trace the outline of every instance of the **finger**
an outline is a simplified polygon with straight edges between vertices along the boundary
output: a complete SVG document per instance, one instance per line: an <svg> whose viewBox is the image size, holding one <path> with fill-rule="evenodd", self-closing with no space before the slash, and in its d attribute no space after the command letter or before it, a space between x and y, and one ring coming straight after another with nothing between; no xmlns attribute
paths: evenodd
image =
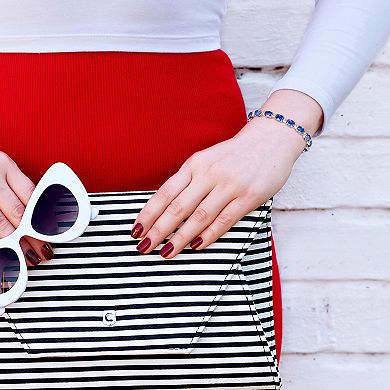
<svg viewBox="0 0 390 390"><path fill-rule="evenodd" d="M14 161L7 166L6 176L6 180L10 188L16 195L25 206L28 202L35 188L35 184L22 172Z"/></svg>
<svg viewBox="0 0 390 390"><path fill-rule="evenodd" d="M9 221L2 211L0 209L0 238L3 238L7 236L12 233L15 229L14 227Z"/></svg>
<svg viewBox="0 0 390 390"><path fill-rule="evenodd" d="M34 252L34 251L29 243L24 240L23 243L22 249L25 256L26 263L29 265L35 265L39 263L41 261L36 259L40 257ZM0 238L3 238L11 234L15 229L14 227L9 221L4 214L0 210Z"/></svg>
<svg viewBox="0 0 390 390"><path fill-rule="evenodd" d="M149 200L144 206L138 215L134 223L131 233L133 238L137 238L144 237L157 219L176 196L188 186L191 181L191 175L188 169L180 169L179 171L166 180L163 184Z"/></svg>
<svg viewBox="0 0 390 390"><path fill-rule="evenodd" d="M19 225L23 214L25 210L25 206L15 194L11 189L11 188L6 185L2 185L0 188L0 199L1 211L12 225L15 229Z"/></svg>
<svg viewBox="0 0 390 390"><path fill-rule="evenodd" d="M2 186L0 189L0 199L1 211L4 217L8 220L9 225L4 221L4 229L2 232L3 234L8 235L15 230L16 227L19 226L20 222L25 210L25 206L12 190L7 186ZM53 258L54 253L52 248L50 244L40 240L30 237L26 237L26 239L29 243L34 252L38 254L41 259L49 260Z"/></svg>
<svg viewBox="0 0 390 390"><path fill-rule="evenodd" d="M252 206L252 202L250 202L246 199L242 197L239 197L234 199L221 210L212 223L201 232L191 241L190 245L192 249L200 250L206 247L215 241L224 234L236 223L256 206Z"/></svg>
<svg viewBox="0 0 390 390"><path fill-rule="evenodd" d="M34 266L38 265L42 260L42 259L37 253L31 246L27 240L23 237L22 237L20 241L20 243L23 253L24 253L27 265Z"/></svg>
<svg viewBox="0 0 390 390"><path fill-rule="evenodd" d="M229 188L221 185L215 187L209 194L198 206L184 223L174 234L166 244L161 248L160 253L164 258L172 258L184 248L192 239L196 237L210 225L229 202L235 197L233 188Z"/></svg>
<svg viewBox="0 0 390 390"><path fill-rule="evenodd" d="M198 180L193 180L180 194L169 203L163 212L148 231L145 238L137 247L138 250L143 253L148 253L154 249L158 245L171 233L194 211L196 207L210 192L212 188L211 183L206 182L201 182Z"/></svg>
<svg viewBox="0 0 390 390"><path fill-rule="evenodd" d="M0 193L0 203L2 206L4 213L15 228L19 225L26 206L35 188L35 184L21 171L15 162L11 160L6 169L6 178L9 188L5 187L4 197L7 197L7 203L1 196L1 190ZM26 236L24 240L28 241L31 247L40 258L44 260L51 260L54 256L53 247L47 242L31 237Z"/></svg>
<svg viewBox="0 0 390 390"><path fill-rule="evenodd" d="M29 236L25 236L26 241L29 243L32 248L38 255L42 260L47 261L53 259L54 255L53 247L48 243L41 240L36 239Z"/></svg>

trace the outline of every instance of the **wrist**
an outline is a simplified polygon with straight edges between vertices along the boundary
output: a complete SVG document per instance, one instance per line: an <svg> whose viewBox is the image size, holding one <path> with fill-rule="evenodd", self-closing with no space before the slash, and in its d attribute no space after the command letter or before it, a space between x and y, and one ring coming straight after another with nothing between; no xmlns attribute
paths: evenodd
<svg viewBox="0 0 390 390"><path fill-rule="evenodd" d="M243 134L249 134L251 137L255 145L265 144L272 150L280 152L285 156L290 158L292 164L302 155L303 149L306 145L306 143L301 135L297 134L295 130L285 125L274 120L272 120L262 117L255 117L236 135Z"/></svg>
<svg viewBox="0 0 390 390"><path fill-rule="evenodd" d="M273 92L261 107L261 111L270 110L276 113L280 113L286 117L295 120L295 122L304 128L306 132L312 136L321 126L323 122L323 112L322 108L316 100L304 93L296 90L288 89L281 89Z"/></svg>

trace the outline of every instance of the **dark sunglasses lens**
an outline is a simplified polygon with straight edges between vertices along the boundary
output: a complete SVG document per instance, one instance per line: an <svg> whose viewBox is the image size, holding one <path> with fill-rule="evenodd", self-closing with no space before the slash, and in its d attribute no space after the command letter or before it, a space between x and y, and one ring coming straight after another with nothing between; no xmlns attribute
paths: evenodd
<svg viewBox="0 0 390 390"><path fill-rule="evenodd" d="M47 235L55 235L60 234L70 229L74 224L77 219L79 212L79 207L76 199L72 193L64 186L60 184L51 184L41 195L34 209L32 217L32 228L39 233Z"/></svg>
<svg viewBox="0 0 390 390"><path fill-rule="evenodd" d="M20 270L20 266L17 254L13 249L9 248L2 248L0 251L0 274L1 278L0 283L0 294L7 292L16 282L19 276Z"/></svg>

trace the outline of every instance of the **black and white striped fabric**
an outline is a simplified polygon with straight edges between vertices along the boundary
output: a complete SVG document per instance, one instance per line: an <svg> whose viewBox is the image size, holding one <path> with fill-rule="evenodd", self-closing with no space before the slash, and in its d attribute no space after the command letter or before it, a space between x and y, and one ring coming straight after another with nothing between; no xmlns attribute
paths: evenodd
<svg viewBox="0 0 390 390"><path fill-rule="evenodd" d="M157 253L166 240L149 254L140 254L135 248L139 241L130 237L130 230L135 218L154 191L89 193L91 204L99 209L99 214L90 224L82 236L67 244L53 244L55 254L54 259L29 269L29 281L26 291L18 301L6 308L5 316L0 318L0 389L91 389L104 388L127 389L279 389L281 385L275 351L272 293L271 213L273 198L246 215L218 240L202 250L193 251L189 246L172 259L164 259Z"/></svg>

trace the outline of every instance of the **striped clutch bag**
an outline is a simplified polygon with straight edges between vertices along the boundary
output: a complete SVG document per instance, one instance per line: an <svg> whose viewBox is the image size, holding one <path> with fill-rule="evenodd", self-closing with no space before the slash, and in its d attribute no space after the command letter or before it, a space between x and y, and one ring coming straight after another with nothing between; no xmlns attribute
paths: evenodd
<svg viewBox="0 0 390 390"><path fill-rule="evenodd" d="M0 324L0 390L66 388L91 389L113 387L119 389L280 389L280 380L275 350L272 299L271 216L273 198L246 215L221 237L204 249L195 251L188 246L172 259L163 259L157 252L170 237L148 254L140 254L135 248L139 241L130 237L130 229L137 215L155 191L133 191L129 192L101 192L89 193L91 205L99 209L99 214L80 237L66 244L52 244L55 258L30 269L27 290L18 301L8 306Z"/></svg>

